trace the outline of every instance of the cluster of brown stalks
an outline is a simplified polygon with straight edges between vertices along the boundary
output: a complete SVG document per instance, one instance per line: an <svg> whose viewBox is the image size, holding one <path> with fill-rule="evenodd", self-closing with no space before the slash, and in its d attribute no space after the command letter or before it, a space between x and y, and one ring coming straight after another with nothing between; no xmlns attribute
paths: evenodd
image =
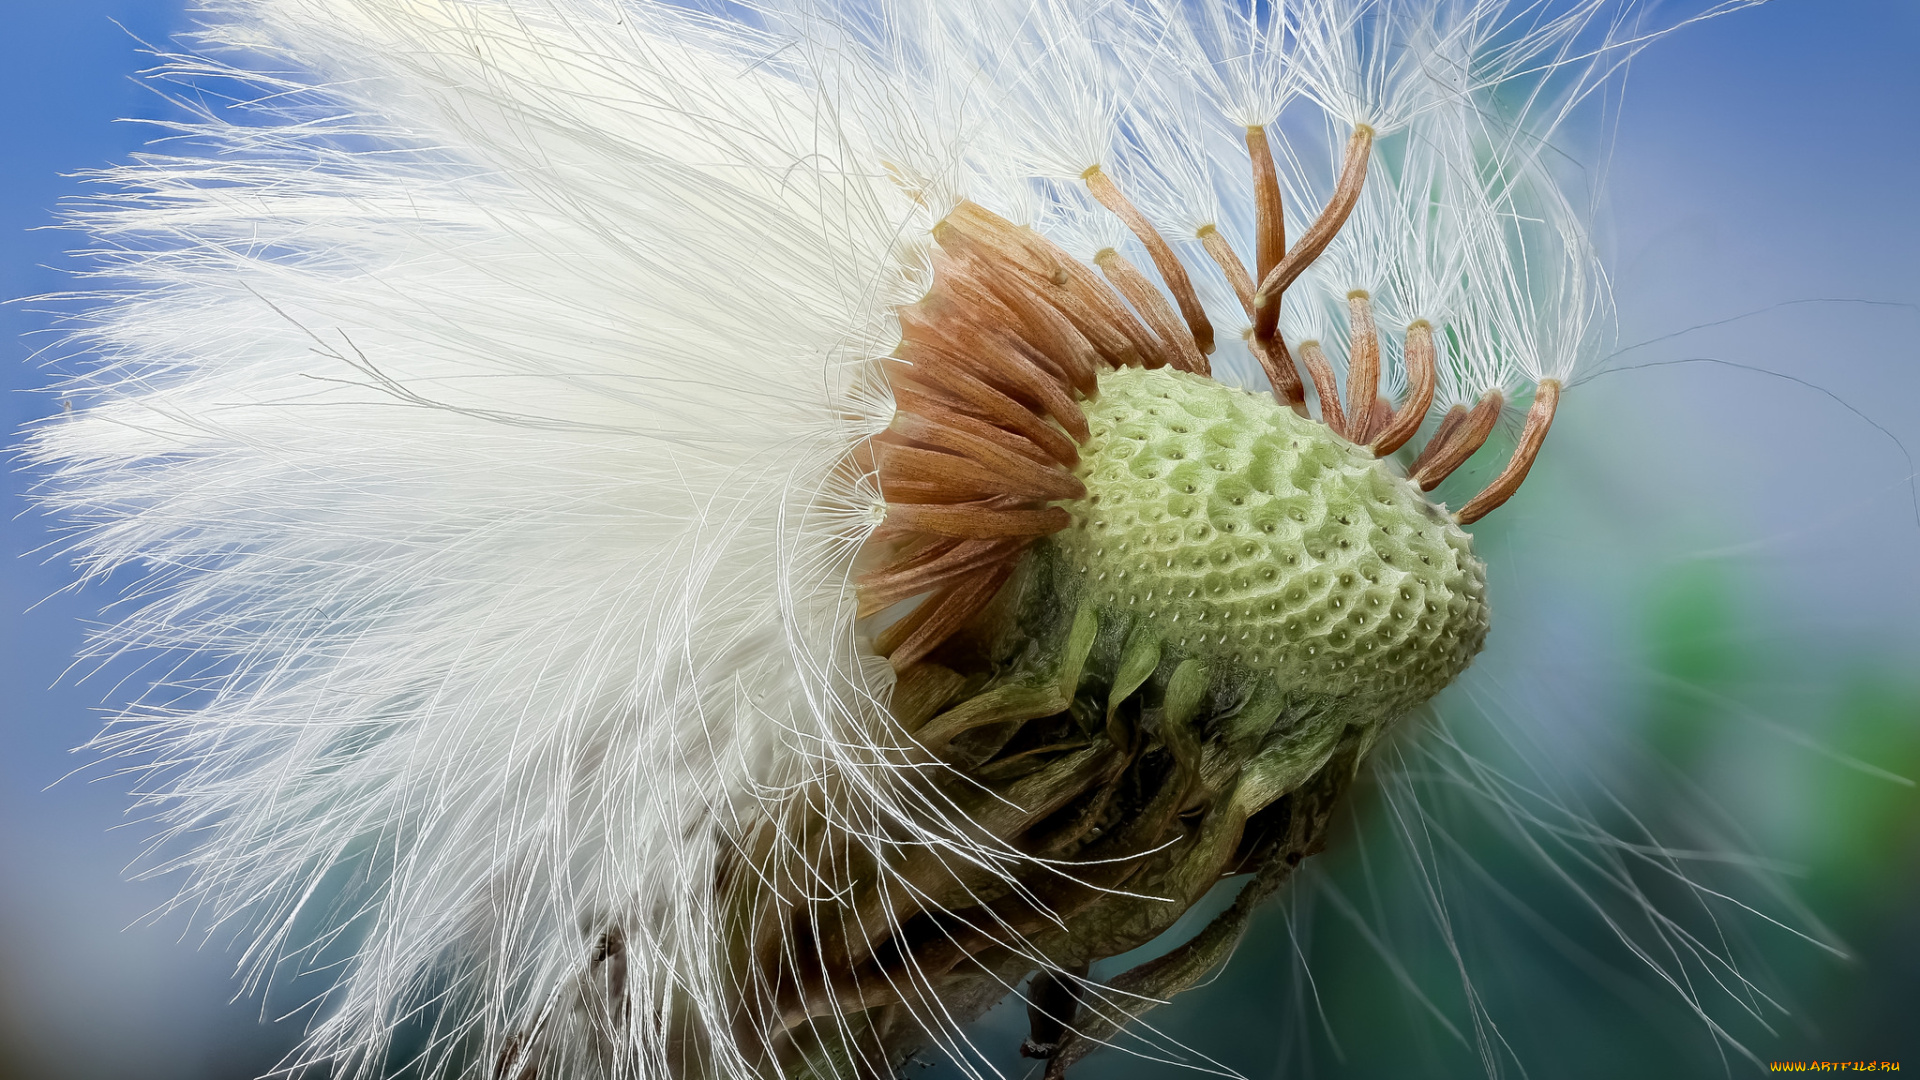
<svg viewBox="0 0 1920 1080"><path fill-rule="evenodd" d="M1207 376L1215 335L1186 270L1164 237L1097 166L1082 176L1090 194L1122 220L1148 251L1166 293L1111 247L1093 258L1105 280L1044 237L966 202L935 227L934 284L925 298L900 312L904 338L887 370L898 404L896 419L869 451L887 503L887 520L875 537L884 555L860 580L863 615L922 594L927 600L881 634L875 648L903 670L924 657L988 604L1031 543L1068 525L1068 514L1050 503L1086 494L1073 472L1088 427L1077 401L1094 393L1101 366L1170 366ZM1350 137L1334 194L1312 226L1289 249L1279 181L1264 128L1248 128L1258 230L1252 275L1218 229L1207 225L1196 236L1232 286L1252 327L1247 342L1280 402L1307 416L1305 388L1292 352L1277 331L1283 293L1338 235L1362 192L1374 136L1363 125ZM1316 340L1298 343L1327 427L1380 456L1392 454L1416 435L1432 403L1436 381L1434 328L1422 319L1407 328L1404 353L1409 392L1398 408L1379 395L1380 344L1368 294L1349 295L1351 330L1344 406L1333 366ZM1410 468L1409 480L1430 491L1482 447L1505 407L1502 394L1491 390L1472 408L1451 409ZM1524 479L1551 424L1560 388L1556 380L1540 382L1518 448L1502 473L1455 514L1462 525L1476 521L1509 499Z"/></svg>

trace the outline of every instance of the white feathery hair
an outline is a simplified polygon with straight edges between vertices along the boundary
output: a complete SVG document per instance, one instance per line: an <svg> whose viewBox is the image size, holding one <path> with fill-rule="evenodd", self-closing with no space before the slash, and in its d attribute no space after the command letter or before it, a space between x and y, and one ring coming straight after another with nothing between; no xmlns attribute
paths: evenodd
<svg viewBox="0 0 1920 1080"><path fill-rule="evenodd" d="M329 990L296 1062L355 1077L387 1069L396 1027L427 1016L426 1073L525 1031L566 1025L589 930L620 919L634 964L635 1016L616 1073L667 1076L669 997L726 1031L714 872L723 848L797 786L833 775L852 843L886 821L978 862L1012 857L937 824L891 776L890 670L863 645L850 578L854 556L883 513L873 482L847 467L849 448L893 416L876 361L899 342L893 311L928 288L929 228L961 198L1078 240L1113 236L1069 182L1105 164L1181 239L1212 218L1243 254L1254 249L1242 126L1277 120L1296 221L1318 206L1351 122L1391 135L1345 245L1288 296L1288 327L1337 316L1342 274L1366 273L1388 319L1457 323L1443 386L1452 398L1568 370L1604 297L1581 216L1540 164L1552 128L1648 37L1634 0L1137 0L798 0L711 15L652 0L207 0L192 48L159 70L193 110L154 151L112 171L75 220L96 239L96 288L73 342L90 360L63 390L77 407L33 431L28 447L86 578L138 576L92 654L156 657L153 689L94 743L138 772L157 833L152 869L185 875L176 908L245 941L246 980L256 989L290 968L330 969ZM1188 260L1223 324L1246 325L1217 272ZM747 1076L747 1057L716 1038L714 1076ZM1490 96L1518 85L1527 106L1516 113Z"/></svg>

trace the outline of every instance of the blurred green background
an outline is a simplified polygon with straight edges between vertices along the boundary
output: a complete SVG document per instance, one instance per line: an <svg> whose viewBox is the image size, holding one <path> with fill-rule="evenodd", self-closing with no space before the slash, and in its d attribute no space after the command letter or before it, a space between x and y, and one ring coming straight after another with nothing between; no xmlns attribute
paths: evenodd
<svg viewBox="0 0 1920 1080"><path fill-rule="evenodd" d="M1622 349L1572 387L1541 464L1519 498L1475 530L1491 573L1497 628L1477 666L1379 760L1337 843L1259 919L1238 958L1210 984L1150 1016L1155 1029L1245 1077L1687 1077L1753 1074L1765 1060L1898 1060L1920 1069L1920 795L1906 779L1920 777L1920 526L1907 447L1920 448L1920 199L1919 5L1910 0L1779 0L1664 41L1635 62L1603 185ZM105 594L64 595L65 567L41 554L47 525L29 513L7 525L16 562L5 579L5 751L0 753L0 1078L248 1078L267 1071L297 1038L299 1021L263 1025L259 1001L232 1001L234 952L172 920L134 926L169 894L168 883L119 880L141 847L139 826L118 830L132 779L95 774L60 783L116 688L59 677ZM0 0L6 155L0 155L0 284L8 297L62 289L66 236L34 231L81 182L61 175L128 157L154 132L112 120L165 111L128 76L144 63L138 40L160 41L187 25L176 0ZM41 385L30 357L46 318L18 303L0 310L15 387ZM1020 1077L1018 1010L1000 1009L976 1033L992 1064ZM1182 1075L1177 1066L1108 1050L1075 1073L1110 1080ZM42 395L10 394L3 408L16 425L55 407Z"/></svg>

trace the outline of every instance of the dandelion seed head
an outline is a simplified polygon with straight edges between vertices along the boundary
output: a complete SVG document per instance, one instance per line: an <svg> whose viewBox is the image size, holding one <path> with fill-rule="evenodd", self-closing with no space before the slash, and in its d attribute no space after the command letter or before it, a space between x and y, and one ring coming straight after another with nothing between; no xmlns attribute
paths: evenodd
<svg viewBox="0 0 1920 1080"><path fill-rule="evenodd" d="M1628 0L1523 7L1492 0L1076 5L1063 0L764 4L724 21L665 4L582 0L221 0L159 78L186 86L178 143L108 173L113 192L76 215L99 244L100 303L74 341L96 361L69 389L79 408L32 433L49 505L81 525L73 550L86 577L149 570L94 655L186 652L205 666L163 678L94 744L147 770L162 865L186 876L175 907L245 939L244 978L258 990L287 963L333 968L333 986L294 1065L380 1076L403 1020L429 1016L428 1072L669 1076L846 1075L876 1029L874 994L929 1046L965 1058L961 1022L1033 971L1085 970L1069 905L1148 904L1152 890L1108 870L1163 842L1139 822L1246 819L1323 781L1337 795L1391 716L1352 726L1328 703L1250 697L1256 655L1310 668L1328 701L1369 671L1413 672L1395 714L1446 684L1486 630L1468 536L1458 528L1513 494L1497 480L1455 520L1420 496L1478 448L1435 437L1406 470L1383 462L1435 413L1535 394L1514 469L1524 478L1565 381L1604 333L1607 294L1585 219L1546 163L1549 138L1631 48ZM1269 128L1293 245L1331 229L1279 297L1251 129ZM1087 794L1115 748L1132 769L1152 746L1157 795L1127 812ZM1013 610L1065 550L1110 592ZM1303 377L1316 386L1312 452L1212 423L1208 408L1286 433L1307 414ZM1154 415L1153 385L1213 377L1246 389L1190 394L1187 418ZM957 657L1012 671L1009 619L1032 639L1022 683L970 681ZM1240 866L1237 833L1205 831L1196 882ZM1081 794L1072 826L1045 818L1038 775ZM1150 423L1085 408L1123 379ZM1000 956L963 1005L942 978ZM1113 496L1127 469L1155 493L1135 506ZM1209 739L1251 779L1221 788ZM218 85L242 104L210 112L191 93ZM1069 711L1083 674L1112 698ZM1124 1011L1115 993L1085 984L1103 1019Z"/></svg>

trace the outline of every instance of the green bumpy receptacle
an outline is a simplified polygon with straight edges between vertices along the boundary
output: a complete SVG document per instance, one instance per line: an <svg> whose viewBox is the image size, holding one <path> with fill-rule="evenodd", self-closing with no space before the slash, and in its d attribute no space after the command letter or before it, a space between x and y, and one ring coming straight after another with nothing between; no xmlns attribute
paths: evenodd
<svg viewBox="0 0 1920 1080"><path fill-rule="evenodd" d="M1089 495L1066 506L1074 523L1050 541L1064 563L1061 585L1095 610L1104 626L1124 621L1132 638L1153 637L1165 664L1197 659L1218 680L1283 688L1291 696L1338 703L1352 722L1384 722L1429 699L1462 671L1481 647L1488 628L1484 566L1471 552L1471 538L1417 490L1366 451L1270 399L1172 369L1125 368L1103 374L1097 398L1085 404L1091 433L1077 470Z"/></svg>

